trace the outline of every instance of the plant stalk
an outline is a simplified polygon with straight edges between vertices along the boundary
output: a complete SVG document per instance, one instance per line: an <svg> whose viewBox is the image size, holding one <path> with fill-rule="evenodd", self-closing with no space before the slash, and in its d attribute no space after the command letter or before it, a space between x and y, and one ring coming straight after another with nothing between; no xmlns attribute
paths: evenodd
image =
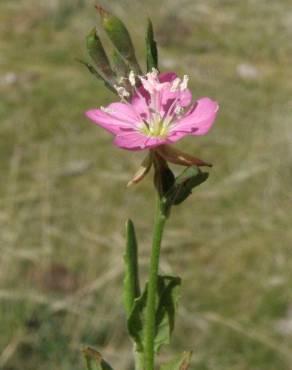
<svg viewBox="0 0 292 370"><path fill-rule="evenodd" d="M166 220L166 216L163 210L162 201L158 195L157 197L157 201L154 225L154 229L150 262L147 296L146 309L145 338L145 347L144 351L145 359L145 370L154 370L155 358L154 342L155 336L156 305L157 291L157 285L159 268L159 264L160 250L163 233L164 228Z"/></svg>

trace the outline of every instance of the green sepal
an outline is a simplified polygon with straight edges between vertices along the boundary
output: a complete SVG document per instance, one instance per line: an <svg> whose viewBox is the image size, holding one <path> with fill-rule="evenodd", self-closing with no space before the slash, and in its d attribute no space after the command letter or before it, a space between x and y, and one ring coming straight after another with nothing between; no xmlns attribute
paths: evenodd
<svg viewBox="0 0 292 370"><path fill-rule="evenodd" d="M190 166L185 169L175 180L173 187L170 189L166 195L167 202L174 205L177 205L181 203L192 193L192 189L198 186L207 180L209 173L203 172L196 166Z"/></svg>
<svg viewBox="0 0 292 370"><path fill-rule="evenodd" d="M124 289L123 300L126 313L128 318L133 308L135 298L140 296L139 276L138 271L138 249L136 236L133 222L129 219L126 223L125 227L126 241L126 249L124 255L125 268Z"/></svg>
<svg viewBox="0 0 292 370"><path fill-rule="evenodd" d="M164 276L158 276L157 293L156 319L155 328L155 333L154 346L155 352L159 351L162 345L169 344L172 332L173 332L175 320L175 316L181 281L180 277ZM135 343L138 352L144 352L144 336L147 295L147 284L145 290L139 298L135 299L133 308L128 320L128 330Z"/></svg>
<svg viewBox="0 0 292 370"><path fill-rule="evenodd" d="M104 49L101 41L96 32L96 28L93 28L87 36L86 41L87 50L92 60L95 64L97 71L114 85L116 82L116 78L115 74L112 69L108 58Z"/></svg>
<svg viewBox="0 0 292 370"><path fill-rule="evenodd" d="M153 68L158 69L158 54L156 40L155 42L154 36L153 25L150 19L148 19L148 22L146 36L146 47L147 67L147 72L151 71L152 69Z"/></svg>
<svg viewBox="0 0 292 370"><path fill-rule="evenodd" d="M135 54L135 50L129 33L125 25L119 18L108 12L97 4L96 8L100 15L101 19L102 26L113 44L117 50L121 55L128 63L130 67L137 75L142 73Z"/></svg>
<svg viewBox="0 0 292 370"><path fill-rule="evenodd" d="M183 352L183 353L175 358L169 362L165 364L161 365L160 370L188 370L189 368L190 363L192 354L192 352Z"/></svg>
<svg viewBox="0 0 292 370"><path fill-rule="evenodd" d="M101 354L95 350L90 347L86 347L88 348L83 349L83 353L85 360L87 368L87 370L113 370L113 368L103 359Z"/></svg>
<svg viewBox="0 0 292 370"><path fill-rule="evenodd" d="M107 88L115 94L117 94L117 92L113 87L110 82L99 73L94 67L94 66L89 63L78 59L77 61L86 67L89 72L96 78L100 81L102 81Z"/></svg>

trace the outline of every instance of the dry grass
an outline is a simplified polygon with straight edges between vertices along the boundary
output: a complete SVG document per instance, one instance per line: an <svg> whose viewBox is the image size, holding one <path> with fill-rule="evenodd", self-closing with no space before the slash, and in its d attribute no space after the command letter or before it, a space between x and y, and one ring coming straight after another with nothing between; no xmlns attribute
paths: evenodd
<svg viewBox="0 0 292 370"><path fill-rule="evenodd" d="M136 155L112 148L108 135L87 122L82 113L89 107L107 103L113 97L87 75L73 59L84 55L84 35L96 21L91 2L85 0L42 2L34 0L14 2L3 0L0 4L0 95L0 168L1 172L0 193L0 328L0 367L4 369L79 370L83 368L80 349L85 344L91 344L103 352L119 370L131 367L130 342L125 337L124 315L121 306L123 223L128 216L134 219L138 230L143 277L145 277L149 248L152 214L150 205L153 195L150 177L136 188L126 190L125 185L139 163ZM187 205L177 208L167 227L161 270L183 276L184 290L172 350L194 349L193 370L291 370L291 281L292 277L291 242L291 167L292 163L291 136L291 2L209 0L202 2L184 1L140 2L131 0L103 2L128 21L141 57L143 53L144 26L136 14L149 14L153 18L161 51L161 67L191 74L193 94L213 96L220 102L221 112L215 128L208 137L194 140L186 139L182 145L215 164L207 184L196 192ZM163 350L162 359L170 356L171 350Z"/></svg>

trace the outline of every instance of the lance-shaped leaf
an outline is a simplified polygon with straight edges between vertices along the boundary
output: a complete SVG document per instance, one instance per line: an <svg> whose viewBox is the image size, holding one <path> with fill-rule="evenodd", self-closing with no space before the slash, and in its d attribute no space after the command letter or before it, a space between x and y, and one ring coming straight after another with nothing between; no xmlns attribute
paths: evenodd
<svg viewBox="0 0 292 370"><path fill-rule="evenodd" d="M143 331L145 323L145 313L147 297L147 284L145 289L141 296L135 299L133 307L127 322L128 331L135 343L137 352L143 353L144 348L143 337Z"/></svg>
<svg viewBox="0 0 292 370"><path fill-rule="evenodd" d="M93 28L86 38L86 43L88 52L91 58L95 64L97 71L112 85L116 84L115 74L111 68L110 63L107 56L100 39L98 36L95 28Z"/></svg>
<svg viewBox="0 0 292 370"><path fill-rule="evenodd" d="M113 370L111 366L103 359L100 353L89 347L88 347L84 349L83 348L83 353L85 360L87 368L87 370Z"/></svg>
<svg viewBox="0 0 292 370"><path fill-rule="evenodd" d="M163 344L169 344L172 332L174 328L175 317L177 302L179 295L179 289L181 282L180 278L169 276L158 276L157 295L156 316L155 329L155 337L154 342L155 350L157 353ZM144 341L145 319L145 315L147 296L147 285L142 295L135 300L133 308L128 321L128 329L130 334L134 340L138 351L143 352L145 344Z"/></svg>
<svg viewBox="0 0 292 370"><path fill-rule="evenodd" d="M156 326L155 347L155 351L158 352L163 344L169 344L170 342L171 335L173 331L175 322L175 317L178 299L179 297L179 291L181 283L181 279L179 277L165 276L159 276L158 283L158 304L156 316Z"/></svg>
<svg viewBox="0 0 292 370"><path fill-rule="evenodd" d="M162 365L160 368L160 370L188 370L190 364L192 352L182 352L184 353L180 355L166 364Z"/></svg>
<svg viewBox="0 0 292 370"><path fill-rule="evenodd" d="M136 236L133 222L129 219L126 223L125 231L126 235L126 248L124 256L125 267L124 290L124 305L126 312L127 316L129 316L134 304L135 299L140 296L140 291L138 271L138 250Z"/></svg>
<svg viewBox="0 0 292 370"><path fill-rule="evenodd" d="M130 69L128 65L118 52L115 49L113 55L112 60L113 64L113 68L115 72L119 78L124 78L122 77L128 78L130 71Z"/></svg>
<svg viewBox="0 0 292 370"><path fill-rule="evenodd" d="M89 72L96 78L100 81L102 81L109 90L116 94L118 94L117 93L116 89L114 89L107 79L104 78L94 67L94 66L87 62L80 60L77 61L79 62L86 67Z"/></svg>
<svg viewBox="0 0 292 370"><path fill-rule="evenodd" d="M153 156L152 152L149 152L142 162L138 170L134 175L127 185L128 187L134 184L138 183L143 180L143 179L147 174L151 168L153 161Z"/></svg>
<svg viewBox="0 0 292 370"><path fill-rule="evenodd" d="M177 205L181 203L192 193L192 189L197 186L206 181L209 175L207 172L203 172L196 166L192 166L185 169L176 179L174 185L168 192L166 196L167 201L171 204Z"/></svg>
<svg viewBox="0 0 292 370"><path fill-rule="evenodd" d="M153 26L151 21L152 20L148 19L147 31L146 36L146 46L147 66L147 70L148 72L152 70L152 68L158 69L158 54L156 40L155 42L154 35Z"/></svg>
<svg viewBox="0 0 292 370"><path fill-rule="evenodd" d="M167 161L174 164L186 166L190 166L194 165L199 166L205 166L212 167L212 164L211 164L184 152L169 145L161 145L156 149L160 156L163 158Z"/></svg>
<svg viewBox="0 0 292 370"><path fill-rule="evenodd" d="M141 70L137 61L133 44L129 33L126 27L122 21L117 17L107 11L100 6L96 4L96 8L101 17L102 25L105 31L109 37L115 47L121 55L129 64L131 69L133 69L137 74L141 74Z"/></svg>

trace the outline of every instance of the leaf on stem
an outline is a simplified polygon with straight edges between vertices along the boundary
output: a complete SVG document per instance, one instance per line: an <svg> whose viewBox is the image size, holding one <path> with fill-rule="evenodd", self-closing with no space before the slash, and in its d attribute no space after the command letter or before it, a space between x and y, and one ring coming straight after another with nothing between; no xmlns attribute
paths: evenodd
<svg viewBox="0 0 292 370"><path fill-rule="evenodd" d="M116 73L120 78L123 77L128 78L128 77L130 70L129 66L122 57L117 50L114 50L112 60L113 64L113 68Z"/></svg>
<svg viewBox="0 0 292 370"><path fill-rule="evenodd" d="M156 42L154 38L154 34L152 22L149 18L148 21L146 36L146 48L147 66L147 70L148 72L152 70L153 68L157 69L158 67L158 55L157 46Z"/></svg>
<svg viewBox="0 0 292 370"><path fill-rule="evenodd" d="M124 295L123 297L125 310L128 318L133 308L135 298L140 297L140 291L138 271L138 249L135 231L134 225L132 221L128 220L126 223L125 231L126 235L126 248L124 256L125 267L124 290Z"/></svg>
<svg viewBox="0 0 292 370"><path fill-rule="evenodd" d="M96 28L93 28L87 36L86 39L87 50L92 60L96 66L97 71L104 77L113 84L117 83L116 82L116 78L115 74L111 68L109 60L104 49L101 41L97 33Z"/></svg>
<svg viewBox="0 0 292 370"><path fill-rule="evenodd" d="M94 67L94 66L87 62L78 59L77 61L86 67L89 72L100 81L103 81L106 87L111 91L116 94L117 94L117 91L112 87L111 83L98 72Z"/></svg>
<svg viewBox="0 0 292 370"><path fill-rule="evenodd" d="M157 295L156 316L155 331L155 335L154 344L155 352L159 351L162 345L169 344L172 332L174 328L175 316L181 281L179 277L165 276L158 276ZM143 352L144 348L144 340L145 318L147 295L147 284L143 293L139 298L135 299L134 305L128 321L128 329L130 334L136 343L137 349L139 352Z"/></svg>
<svg viewBox="0 0 292 370"><path fill-rule="evenodd" d="M167 202L170 204L177 205L181 203L191 194L193 189L201 184L206 181L209 175L207 172L203 172L196 166L188 167L177 177L173 186L166 195Z"/></svg>
<svg viewBox="0 0 292 370"><path fill-rule="evenodd" d="M135 51L130 35L126 27L122 21L117 17L107 11L99 5L96 5L96 9L100 15L101 19L102 26L110 39L112 43L120 54L128 63L131 69L137 74L141 74L141 68L140 68L136 58Z"/></svg>

